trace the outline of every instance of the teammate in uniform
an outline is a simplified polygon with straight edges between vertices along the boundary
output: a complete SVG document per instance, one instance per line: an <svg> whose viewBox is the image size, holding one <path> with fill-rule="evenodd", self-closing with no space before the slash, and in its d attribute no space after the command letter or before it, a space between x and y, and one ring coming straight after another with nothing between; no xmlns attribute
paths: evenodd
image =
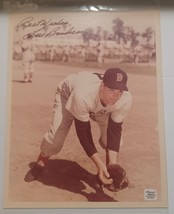
<svg viewBox="0 0 174 214"><path fill-rule="evenodd" d="M25 181L29 182L35 180L39 177L48 161L49 157L56 154L61 151L63 144L71 126L74 120L77 135L81 144L89 158L93 161L96 166L98 171L97 175L100 182L104 184L109 184L112 182L107 171L107 164L117 164L121 138L122 124L130 109L132 101L132 97L127 87L127 74L119 68L110 68L103 74L85 72L75 73L70 75L58 85L55 95L55 100L53 110L53 117L50 130L45 135L41 145L41 152L33 168L31 168L25 176ZM100 146L106 151L106 165L101 159L94 144L91 132L90 119L96 121L100 128L101 135L99 139Z"/></svg>
<svg viewBox="0 0 174 214"><path fill-rule="evenodd" d="M22 48L21 46L22 52L22 61L24 69L24 80L25 84L27 82L32 82L33 75L34 69L33 64L35 60L35 55L33 49L33 45L31 39L32 41L32 36L31 34L27 34L26 39L22 41Z"/></svg>

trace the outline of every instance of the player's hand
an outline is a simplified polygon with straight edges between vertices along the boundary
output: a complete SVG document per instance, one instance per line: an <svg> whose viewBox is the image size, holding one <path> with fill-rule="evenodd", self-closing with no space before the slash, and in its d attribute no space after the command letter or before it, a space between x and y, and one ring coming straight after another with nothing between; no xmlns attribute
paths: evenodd
<svg viewBox="0 0 174 214"><path fill-rule="evenodd" d="M108 185L110 184L114 181L111 179L106 167L104 165L102 168L101 166L98 170L98 179L103 183L101 184Z"/></svg>
<svg viewBox="0 0 174 214"><path fill-rule="evenodd" d="M92 156L91 157L92 161L96 164L98 171L97 175L98 179L102 184L107 185L112 183L112 179L110 177L109 173L108 173L106 165L104 164L100 158L98 153L96 153Z"/></svg>

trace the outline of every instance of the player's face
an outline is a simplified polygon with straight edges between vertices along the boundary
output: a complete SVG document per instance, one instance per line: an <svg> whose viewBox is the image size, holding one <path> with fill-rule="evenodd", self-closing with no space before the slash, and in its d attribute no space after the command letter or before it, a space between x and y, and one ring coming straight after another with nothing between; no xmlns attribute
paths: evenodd
<svg viewBox="0 0 174 214"><path fill-rule="evenodd" d="M124 92L119 90L113 89L111 89L106 86L103 84L102 83L100 94L100 98L102 102L106 105L113 105L119 100L123 93Z"/></svg>

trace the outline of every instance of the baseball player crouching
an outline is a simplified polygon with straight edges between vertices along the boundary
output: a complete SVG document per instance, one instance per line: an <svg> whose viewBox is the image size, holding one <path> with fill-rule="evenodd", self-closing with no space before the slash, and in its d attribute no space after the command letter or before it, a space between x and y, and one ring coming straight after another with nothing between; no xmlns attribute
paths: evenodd
<svg viewBox="0 0 174 214"><path fill-rule="evenodd" d="M25 176L25 181L29 182L38 179L41 174L51 155L54 155L61 151L66 137L73 122L74 121L78 138L87 155L93 162L96 166L98 179L102 184L108 185L112 183L112 181L106 167L111 164L117 164L118 160L118 156L121 138L122 124L130 109L132 101L132 96L127 87L127 74L122 70L118 68L110 68L105 71L104 75L96 73L83 72L71 74L58 85L55 95L55 100L53 110L53 117L50 129L45 135L40 148L41 151L37 160L33 168L31 168ZM99 141L100 145L106 152L106 165L101 159L94 144L91 132L90 119L93 119L99 125L101 134Z"/></svg>

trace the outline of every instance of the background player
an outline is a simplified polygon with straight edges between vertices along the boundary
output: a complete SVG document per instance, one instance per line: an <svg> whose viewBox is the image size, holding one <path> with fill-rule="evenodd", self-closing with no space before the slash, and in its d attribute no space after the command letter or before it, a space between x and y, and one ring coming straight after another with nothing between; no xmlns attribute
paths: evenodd
<svg viewBox="0 0 174 214"><path fill-rule="evenodd" d="M22 61L24 69L24 82L32 82L33 75L34 69L33 64L35 60L35 55L33 49L32 39L32 35L31 34L27 34L26 39L22 41L21 50L22 48Z"/></svg>

